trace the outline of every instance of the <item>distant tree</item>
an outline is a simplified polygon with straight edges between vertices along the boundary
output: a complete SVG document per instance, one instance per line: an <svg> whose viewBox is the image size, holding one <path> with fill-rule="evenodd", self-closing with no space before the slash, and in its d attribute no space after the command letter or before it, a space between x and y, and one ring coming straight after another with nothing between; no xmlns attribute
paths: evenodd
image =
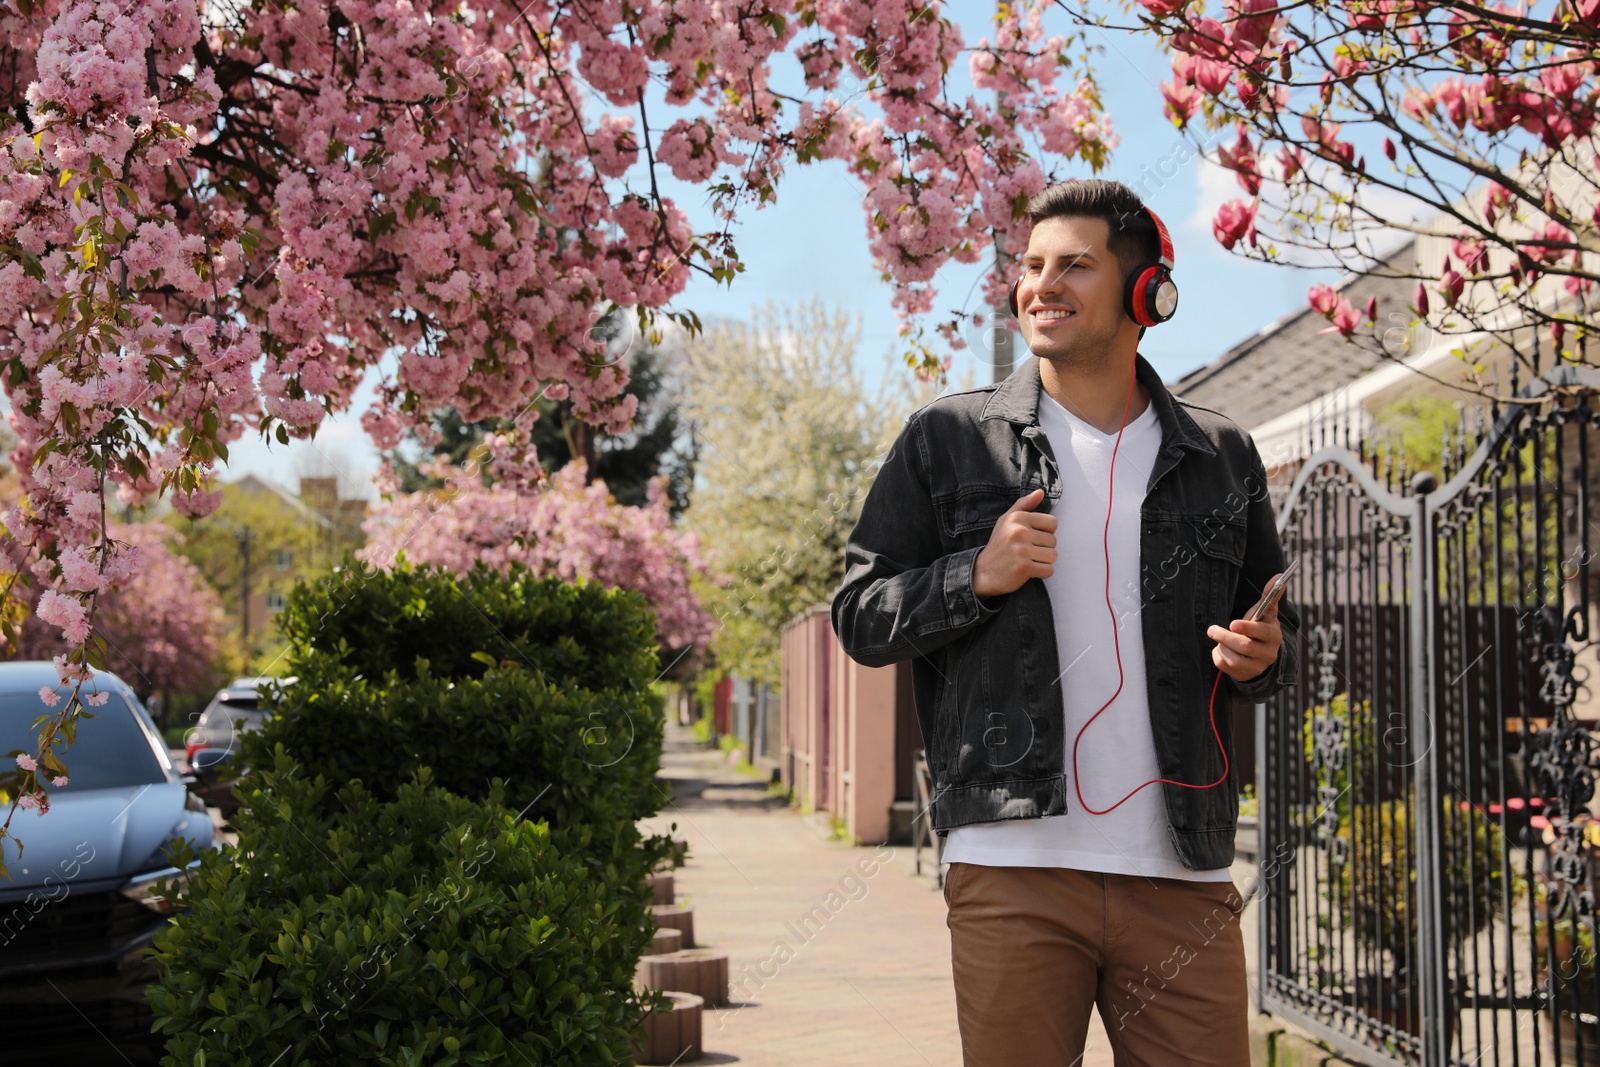
<svg viewBox="0 0 1600 1067"><path fill-rule="evenodd" d="M331 562L319 557L319 519L308 510L302 511L271 490L250 488L248 483L223 483L218 510L203 518L192 520L170 512L166 522L182 535L176 549L218 593L237 629L244 620L242 605L272 582L289 582L315 574ZM267 618L256 616L250 618L251 645L269 643L273 631ZM246 556L250 563L246 583Z"/></svg>
<svg viewBox="0 0 1600 1067"><path fill-rule="evenodd" d="M442 487L396 496L380 504L366 523L370 542L358 555L367 562L390 567L402 551L408 560L465 572L478 563L501 570L520 562L535 573L568 580L587 579L640 592L656 611L659 640L664 647L681 649L706 643L712 620L691 589L691 577L706 571L696 538L675 528L667 511L664 476L651 482L643 508L618 503L604 482L587 480L582 460L567 464L540 486L485 485L471 459L463 469L442 463L422 469Z"/></svg>
<svg viewBox="0 0 1600 1067"><path fill-rule="evenodd" d="M717 662L725 669L771 683L780 679L780 630L799 613L827 601L843 578L843 549L880 460L910 412L936 395L934 385L914 383L888 368L879 394L870 398L854 363L860 340L860 324L815 302L794 307L768 307L749 322L713 324L689 349L689 386L683 407L695 424L700 450L693 503L684 518L705 544L716 579L701 582L702 594L718 620L712 646Z"/></svg>
<svg viewBox="0 0 1600 1067"><path fill-rule="evenodd" d="M145 699L158 692L168 701L213 689L221 682L223 639L227 626L221 599L193 564L173 548L181 548L181 536L161 524L112 525L112 537L137 547L140 560L125 584L105 592L93 620L93 633L106 641L104 664ZM71 649L57 627L45 623L35 611L41 593L32 586L24 594L31 612L21 628L21 643L15 654L26 659L49 659Z"/></svg>
<svg viewBox="0 0 1600 1067"><path fill-rule="evenodd" d="M1461 413L1460 402L1443 396L1423 394L1388 404L1373 415L1379 442L1393 445L1389 458L1390 465L1396 464L1402 451L1409 471L1431 471L1438 477L1443 478L1444 441L1447 435L1454 436Z"/></svg>

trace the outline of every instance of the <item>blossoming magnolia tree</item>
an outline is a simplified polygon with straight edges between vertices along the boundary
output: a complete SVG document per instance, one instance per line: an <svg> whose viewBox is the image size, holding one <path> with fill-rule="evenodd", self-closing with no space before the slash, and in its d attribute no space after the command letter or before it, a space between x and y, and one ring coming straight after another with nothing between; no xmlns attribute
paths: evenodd
<svg viewBox="0 0 1600 1067"><path fill-rule="evenodd" d="M655 610L659 640L664 647L681 649L708 641L714 621L690 591L690 577L708 573L696 535L675 530L670 515L664 474L651 480L644 507L617 504L603 481L586 482L585 461L576 459L550 475L542 491L529 494L514 488L484 485L476 458L471 458L459 469L442 460L425 465L425 472L442 481L443 488L393 496L379 505L364 525L372 540L357 554L367 562L390 567L402 552L408 560L465 572L478 563L503 570L518 562L536 574L571 581L581 578L640 592Z"/></svg>
<svg viewBox="0 0 1600 1067"><path fill-rule="evenodd" d="M609 308L667 309L694 270L728 281L741 269L729 229L696 234L681 209L659 191L660 167L706 191L724 225L748 205L771 202L790 163L838 160L865 184L864 218L918 366L940 373L914 325L932 309L934 273L948 260L977 261L994 235L1019 237L1021 203L1047 181L1041 157L1100 167L1113 140L1088 76L1083 38L1046 37L1037 14L1006 14L973 48L932 0L641 0L635 3L498 0L223 0L0 0L0 375L10 398L27 503L7 515L12 573L48 584L37 610L73 644L57 666L82 685L97 597L136 569L139 553L105 537L105 493L141 500L169 491L176 508L200 516L217 501L205 482L240 433L307 436L379 366L382 397L363 420L380 449L438 409L524 420L533 396L568 397L591 424L621 429L634 413L620 398L626 375L589 331ZM945 88L951 65L966 61L979 90L1006 89L997 102L954 98ZM78 708L77 690L43 734L42 767L58 765L49 749ZM798 59L804 84L786 93L771 73L783 53ZM499 459L526 460L525 433L498 435ZM12 798L35 792L30 772L4 782Z"/></svg>
<svg viewBox="0 0 1600 1067"><path fill-rule="evenodd" d="M1535 0L1517 4L1414 0L1327 0L1302 5L1263 0L1136 0L1142 26L1159 34L1173 52L1173 81L1162 85L1167 115L1198 143L1223 138L1216 156L1234 172L1246 196L1221 206L1213 230L1222 245L1252 258L1281 259L1290 247L1333 251L1352 269L1368 270L1360 238L1374 228L1443 234L1454 242L1441 271L1400 274L1417 280L1413 311L1445 335L1480 335L1525 349L1532 326L1569 360L1588 361L1600 261L1600 177L1595 151L1600 0ZM1345 336L1377 346L1376 304L1357 310L1328 286L1314 286L1309 303ZM1258 234L1258 211L1269 188L1281 193L1277 217Z"/></svg>

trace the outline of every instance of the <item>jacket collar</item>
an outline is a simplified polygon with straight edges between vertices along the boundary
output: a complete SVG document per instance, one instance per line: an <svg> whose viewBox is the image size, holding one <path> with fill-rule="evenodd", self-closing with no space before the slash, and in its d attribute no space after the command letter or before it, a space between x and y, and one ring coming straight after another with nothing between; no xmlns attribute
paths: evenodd
<svg viewBox="0 0 1600 1067"><path fill-rule="evenodd" d="M1039 356L1032 355L995 387L982 412L981 419L999 418L1019 424L1037 426L1039 400L1042 387ZM1216 450L1185 409L1174 400L1154 369L1142 355L1136 354L1135 374L1148 390L1162 428L1164 440L1209 454L1216 454Z"/></svg>

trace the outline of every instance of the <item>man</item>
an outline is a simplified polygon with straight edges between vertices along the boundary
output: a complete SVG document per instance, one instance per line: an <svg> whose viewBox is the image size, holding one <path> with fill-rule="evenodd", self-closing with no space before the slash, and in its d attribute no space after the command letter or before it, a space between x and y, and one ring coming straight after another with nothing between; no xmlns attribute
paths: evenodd
<svg viewBox="0 0 1600 1067"><path fill-rule="evenodd" d="M1295 679L1296 657L1279 624L1298 630L1298 613L1284 600L1253 622L1244 617L1284 566L1261 459L1249 435L1221 414L1173 399L1137 348L1144 327L1173 313L1149 303L1168 268L1156 219L1123 184L1085 180L1048 187L1030 202L1032 230L1013 297L1030 358L1001 384L944 396L911 415L877 475L846 549L846 576L832 603L833 624L847 655L869 667L911 660L917 710L935 788L930 814L951 866L945 884L958 1015L966 1067L1070 1067L1082 1058L1092 1004L1100 1010L1119 1065L1246 1067L1248 1005L1237 893L1231 880L1239 778L1252 772L1229 764L1234 699L1262 702Z"/></svg>

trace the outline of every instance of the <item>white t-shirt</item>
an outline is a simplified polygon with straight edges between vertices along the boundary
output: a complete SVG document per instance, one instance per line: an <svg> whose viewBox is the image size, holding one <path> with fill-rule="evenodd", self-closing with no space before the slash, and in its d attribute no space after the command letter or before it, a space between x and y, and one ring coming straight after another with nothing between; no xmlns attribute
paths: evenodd
<svg viewBox="0 0 1600 1067"><path fill-rule="evenodd" d="M1057 518L1057 559L1051 577L1044 579L1051 603L1058 650L1065 718L1066 815L969 825L949 830L943 860L987 865L1059 867L1098 872L1207 881L1229 880L1228 868L1196 872L1184 867L1169 836L1161 783L1148 785L1106 815L1092 815L1079 803L1071 751L1080 731L1113 694L1118 694L1083 735L1075 763L1087 805L1103 811L1158 774L1150 719L1138 592L1142 500L1163 436L1153 402L1124 428L1120 442L1071 413L1041 389L1038 415L1058 462L1063 495L1052 511ZM1113 447L1116 451L1115 484L1108 536L1105 527ZM1110 597L1116 624L1106 606L1106 544L1109 548ZM1120 693L1117 650L1123 667Z"/></svg>

